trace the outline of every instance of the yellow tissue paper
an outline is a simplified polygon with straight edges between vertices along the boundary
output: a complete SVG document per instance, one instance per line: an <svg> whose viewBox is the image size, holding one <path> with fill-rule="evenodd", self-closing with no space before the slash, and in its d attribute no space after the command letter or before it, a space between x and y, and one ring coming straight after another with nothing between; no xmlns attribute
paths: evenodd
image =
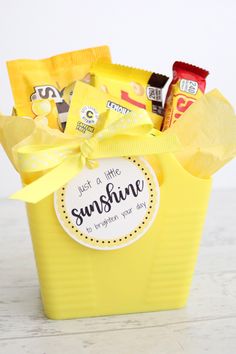
<svg viewBox="0 0 236 354"><path fill-rule="evenodd" d="M0 116L0 142L13 165L18 171L16 161L14 161L13 151L12 148L16 145L23 140L33 132L35 124L33 120L30 118L19 119L18 117L14 116Z"/></svg>
<svg viewBox="0 0 236 354"><path fill-rule="evenodd" d="M176 134L182 145L182 149L174 154L178 160L185 169L195 176L203 178L207 178L212 175L229 161L236 156L236 118L235 113L231 105L217 89L215 89L205 95L191 106L175 124L166 130L165 134Z"/></svg>
<svg viewBox="0 0 236 354"><path fill-rule="evenodd" d="M48 125L47 119L43 117L38 117L33 120L29 117L8 116L4 116L0 115L0 142L16 170L19 171L19 168L17 159L15 156L15 152L18 148L29 145L42 145L45 147L55 146L59 146L78 141L78 136L76 140L74 136L63 133L57 129L51 129Z"/></svg>

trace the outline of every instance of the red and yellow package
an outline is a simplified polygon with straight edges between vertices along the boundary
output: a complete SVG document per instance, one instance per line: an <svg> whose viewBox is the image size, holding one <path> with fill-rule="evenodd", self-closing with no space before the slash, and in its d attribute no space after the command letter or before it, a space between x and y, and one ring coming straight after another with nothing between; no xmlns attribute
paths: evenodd
<svg viewBox="0 0 236 354"><path fill-rule="evenodd" d="M32 108L33 101L37 100L36 111L40 110L40 116L45 108L48 114L48 104L38 101L39 100L49 99L54 100L58 111L59 123L58 129L65 129L66 120L69 107L68 103L64 100L63 95L64 88L76 80L81 80L87 82L90 80L90 70L91 64L98 61L107 62L111 62L109 47L105 46L90 48L62 54L54 56L50 58L39 60L25 60L25 59L9 61L7 65L17 113L20 116L28 116L34 118L38 115Z"/></svg>
<svg viewBox="0 0 236 354"><path fill-rule="evenodd" d="M206 78L209 73L208 71L198 67L182 62L176 61L173 66L173 78L168 89L165 104L165 110L163 123L162 128L163 131L167 129L174 124L189 107L192 103L200 98L204 93L206 85Z"/></svg>

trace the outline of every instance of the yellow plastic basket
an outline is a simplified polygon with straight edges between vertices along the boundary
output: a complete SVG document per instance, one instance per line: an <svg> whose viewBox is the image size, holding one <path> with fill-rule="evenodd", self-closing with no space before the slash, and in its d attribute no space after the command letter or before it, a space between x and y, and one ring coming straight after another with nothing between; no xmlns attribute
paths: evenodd
<svg viewBox="0 0 236 354"><path fill-rule="evenodd" d="M59 223L55 212L52 195L35 205L28 204L27 209L40 283L42 300L46 316L52 319L63 319L105 315L164 310L183 307L186 303L188 296L197 255L211 187L211 179L199 179L186 172L171 154L162 154L154 158L151 163L159 179L161 195L160 207L155 220L150 228L144 236L129 246L115 250L105 251L97 250L86 247L74 241L63 229Z"/></svg>

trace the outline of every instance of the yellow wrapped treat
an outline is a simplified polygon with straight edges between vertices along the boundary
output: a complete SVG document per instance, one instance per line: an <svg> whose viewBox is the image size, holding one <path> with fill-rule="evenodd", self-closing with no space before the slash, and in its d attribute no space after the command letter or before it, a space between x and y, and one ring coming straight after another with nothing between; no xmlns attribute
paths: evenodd
<svg viewBox="0 0 236 354"><path fill-rule="evenodd" d="M162 98L162 90L168 80L168 76L157 74L152 72L111 63L96 63L92 65L91 72L91 77L92 85L102 91L127 102L138 108L146 109L151 117L156 129L160 129L162 122L163 109Z"/></svg>

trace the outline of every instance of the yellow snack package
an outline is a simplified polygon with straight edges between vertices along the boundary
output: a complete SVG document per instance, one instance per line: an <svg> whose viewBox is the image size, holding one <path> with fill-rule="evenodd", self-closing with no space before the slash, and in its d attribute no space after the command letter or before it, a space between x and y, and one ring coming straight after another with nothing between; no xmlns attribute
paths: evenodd
<svg viewBox="0 0 236 354"><path fill-rule="evenodd" d="M114 121L122 116L127 114L134 109L136 111L141 109L134 107L129 103L117 98L115 98L110 95L98 90L92 86L79 81L77 81L74 88L67 119L65 133L70 134L74 134L84 138L90 138L94 133L96 128L100 126L100 124L104 124L104 126L112 121ZM101 122L102 118L102 114L107 113L104 117L107 121Z"/></svg>
<svg viewBox="0 0 236 354"><path fill-rule="evenodd" d="M92 63L99 61L110 63L111 59L109 47L105 46L101 46L57 55L50 58L39 60L14 60L7 63L10 80L14 98L16 111L19 116L28 116L33 118L37 115L32 109L32 102L35 100L50 99L54 100L58 111L60 123L58 128L64 128L69 107L68 103L62 97L64 88L76 80L83 80L88 83L90 79L90 68ZM48 103L41 105L40 112L43 107L48 108Z"/></svg>
<svg viewBox="0 0 236 354"><path fill-rule="evenodd" d="M104 63L93 63L91 70L91 84L95 87L104 92L108 93L113 96L121 99L131 104L136 107L147 110L154 123L155 129L160 129L163 113L162 90L168 80L167 76L140 69L124 66L118 64Z"/></svg>

